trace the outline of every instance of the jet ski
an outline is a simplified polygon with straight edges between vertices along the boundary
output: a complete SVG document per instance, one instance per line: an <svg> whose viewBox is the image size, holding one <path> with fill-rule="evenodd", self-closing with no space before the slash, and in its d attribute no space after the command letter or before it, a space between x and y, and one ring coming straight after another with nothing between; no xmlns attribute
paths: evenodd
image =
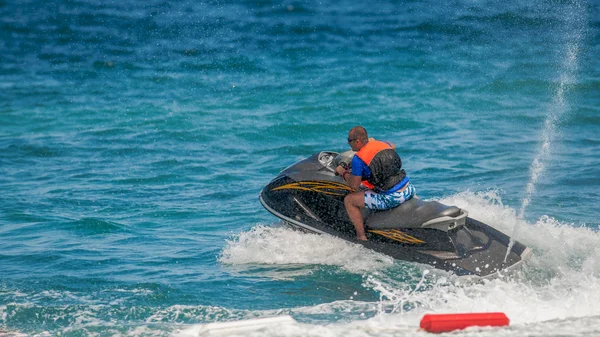
<svg viewBox="0 0 600 337"><path fill-rule="evenodd" d="M335 174L335 168L339 165L349 165L355 152L351 151L340 153L329 151L321 151L282 170L260 193L259 200L266 210L294 227L313 233L328 234L356 243L362 244L368 248L400 260L430 265L435 268L452 272L459 276L490 278L496 276L499 272L513 269L529 258L531 250L527 247L488 225L469 217L467 211L458 207L445 205L436 201L426 201L416 197L391 210L379 211L364 210L363 214L368 241L356 241L355 229L348 216L343 201L345 196L354 190L340 177Z"/></svg>

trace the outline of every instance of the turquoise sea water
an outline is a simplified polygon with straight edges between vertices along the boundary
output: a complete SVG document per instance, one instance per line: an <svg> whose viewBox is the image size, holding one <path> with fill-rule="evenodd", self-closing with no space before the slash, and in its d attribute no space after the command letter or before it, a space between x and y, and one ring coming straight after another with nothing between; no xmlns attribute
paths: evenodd
<svg viewBox="0 0 600 337"><path fill-rule="evenodd" d="M424 312L504 311L511 320L511 328L458 333L470 336L591 336L600 334L600 241L598 213L600 195L600 4L596 1L376 1L360 3L353 1L33 1L0 0L0 335L75 336L167 336L180 334L197 324L290 314L298 323L258 332L259 336L422 336L417 323ZM518 274L483 283L465 284L449 275L398 261L331 237L305 234L288 229L259 205L257 194L281 169L320 150L346 151L347 130L360 123L376 138L394 141L420 197L455 204L534 249L534 256Z"/></svg>

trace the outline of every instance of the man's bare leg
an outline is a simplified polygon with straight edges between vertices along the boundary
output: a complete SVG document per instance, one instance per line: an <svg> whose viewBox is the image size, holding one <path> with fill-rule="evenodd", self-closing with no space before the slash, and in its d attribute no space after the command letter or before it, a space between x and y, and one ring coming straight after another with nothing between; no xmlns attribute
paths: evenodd
<svg viewBox="0 0 600 337"><path fill-rule="evenodd" d="M354 226L356 231L357 239L366 241L367 239L365 232L363 219L361 209L365 207L364 204L364 192L360 191L361 192L353 192L347 195L344 200L345 207L347 211L348 215Z"/></svg>

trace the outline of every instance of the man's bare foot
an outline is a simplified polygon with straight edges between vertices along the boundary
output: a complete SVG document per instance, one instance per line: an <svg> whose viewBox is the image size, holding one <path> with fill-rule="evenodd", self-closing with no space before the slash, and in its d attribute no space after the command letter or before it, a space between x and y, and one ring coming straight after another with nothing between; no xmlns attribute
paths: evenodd
<svg viewBox="0 0 600 337"><path fill-rule="evenodd" d="M357 237L357 240L362 241L368 241L367 237L365 236L361 237Z"/></svg>

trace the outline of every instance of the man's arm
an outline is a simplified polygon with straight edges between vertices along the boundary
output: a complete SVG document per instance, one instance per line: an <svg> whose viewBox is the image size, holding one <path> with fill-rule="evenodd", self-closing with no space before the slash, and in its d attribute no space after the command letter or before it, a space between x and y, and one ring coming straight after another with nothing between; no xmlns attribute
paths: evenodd
<svg viewBox="0 0 600 337"><path fill-rule="evenodd" d="M362 177L353 175L350 173L346 174L345 173L345 178L349 185L349 186L355 190L359 190L361 185Z"/></svg>
<svg viewBox="0 0 600 337"><path fill-rule="evenodd" d="M351 170L347 169L345 169L341 166L337 166L336 169L336 173L344 179L349 185L349 186L355 190L358 190L360 187L362 177L353 175Z"/></svg>

